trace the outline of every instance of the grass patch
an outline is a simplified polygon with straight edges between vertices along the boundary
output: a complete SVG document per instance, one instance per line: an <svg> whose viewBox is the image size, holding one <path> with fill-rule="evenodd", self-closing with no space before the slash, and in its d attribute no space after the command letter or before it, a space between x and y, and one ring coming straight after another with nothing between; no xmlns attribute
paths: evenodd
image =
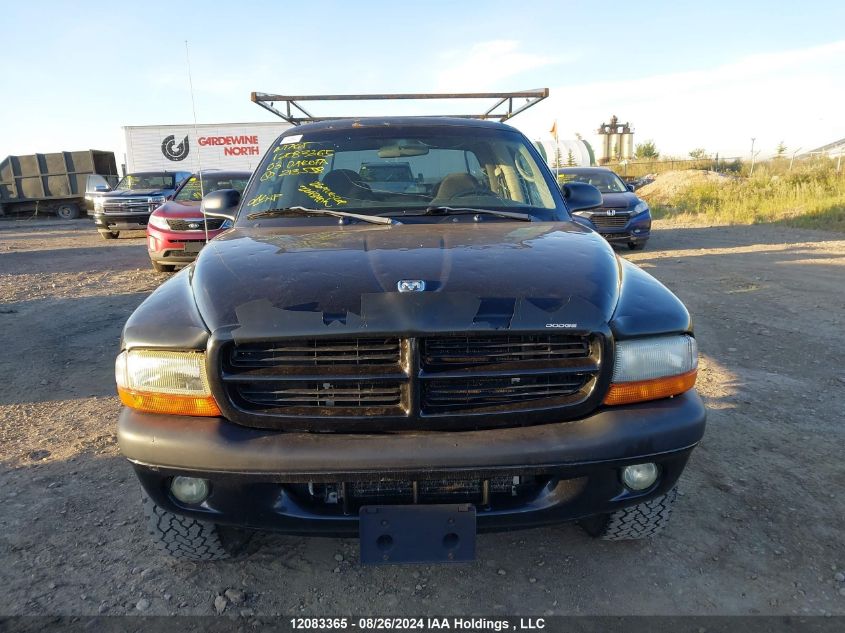
<svg viewBox="0 0 845 633"><path fill-rule="evenodd" d="M778 160L755 168L754 176L729 178L723 180L694 183L651 205L654 218L701 219L714 223L733 224L779 223L794 227L845 232L845 172L837 172L833 163L826 161L797 166L789 172Z"/></svg>

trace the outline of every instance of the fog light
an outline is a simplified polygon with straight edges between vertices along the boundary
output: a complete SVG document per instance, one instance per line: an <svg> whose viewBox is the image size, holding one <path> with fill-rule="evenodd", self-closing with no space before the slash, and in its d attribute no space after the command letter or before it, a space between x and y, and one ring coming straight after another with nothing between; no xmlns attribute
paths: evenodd
<svg viewBox="0 0 845 633"><path fill-rule="evenodd" d="M199 504L207 498L209 493L209 482L204 479L190 477L178 476L173 479L171 486L171 491L175 498L180 501L187 504Z"/></svg>
<svg viewBox="0 0 845 633"><path fill-rule="evenodd" d="M644 463L625 467L622 472L623 483L630 489L636 491L644 490L652 486L658 478L658 469L655 463Z"/></svg>

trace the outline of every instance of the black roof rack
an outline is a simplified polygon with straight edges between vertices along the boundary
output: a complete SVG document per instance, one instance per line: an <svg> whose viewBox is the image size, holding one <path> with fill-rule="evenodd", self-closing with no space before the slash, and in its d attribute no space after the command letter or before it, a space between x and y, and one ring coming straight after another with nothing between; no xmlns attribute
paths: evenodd
<svg viewBox="0 0 845 633"><path fill-rule="evenodd" d="M251 100L258 105L294 125L305 123L339 119L358 118L350 116L314 116L304 109L300 102L339 101L424 100L469 99L495 99L493 106L478 114L470 114L448 115L458 118L466 118L505 121L515 116L549 96L549 88L512 92L454 93L416 93L341 95L285 95L251 92ZM514 99L525 99L524 103L514 103Z"/></svg>

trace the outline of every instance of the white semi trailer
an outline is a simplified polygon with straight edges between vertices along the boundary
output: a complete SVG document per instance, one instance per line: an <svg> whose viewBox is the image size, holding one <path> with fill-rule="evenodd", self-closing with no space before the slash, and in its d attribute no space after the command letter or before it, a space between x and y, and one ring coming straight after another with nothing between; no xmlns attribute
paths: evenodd
<svg viewBox="0 0 845 633"><path fill-rule="evenodd" d="M195 171L208 169L253 170L269 146L282 132L291 126L285 122L262 122L258 123L244 123L165 125L124 126L126 146L126 173L163 170L174 171Z"/></svg>

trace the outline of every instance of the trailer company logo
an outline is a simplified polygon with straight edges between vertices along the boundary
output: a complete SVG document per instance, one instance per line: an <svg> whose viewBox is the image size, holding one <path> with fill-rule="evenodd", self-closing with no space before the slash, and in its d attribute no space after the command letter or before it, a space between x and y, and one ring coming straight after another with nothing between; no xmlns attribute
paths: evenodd
<svg viewBox="0 0 845 633"><path fill-rule="evenodd" d="M258 139L258 135L242 135L238 136L206 136L197 138L200 146L222 146L223 150L224 156L235 156L256 155L260 155Z"/></svg>
<svg viewBox="0 0 845 633"><path fill-rule="evenodd" d="M175 161L182 161L189 155L189 140L187 134L179 145L175 144L175 135L171 135L164 138L161 147L162 153L168 160Z"/></svg>

